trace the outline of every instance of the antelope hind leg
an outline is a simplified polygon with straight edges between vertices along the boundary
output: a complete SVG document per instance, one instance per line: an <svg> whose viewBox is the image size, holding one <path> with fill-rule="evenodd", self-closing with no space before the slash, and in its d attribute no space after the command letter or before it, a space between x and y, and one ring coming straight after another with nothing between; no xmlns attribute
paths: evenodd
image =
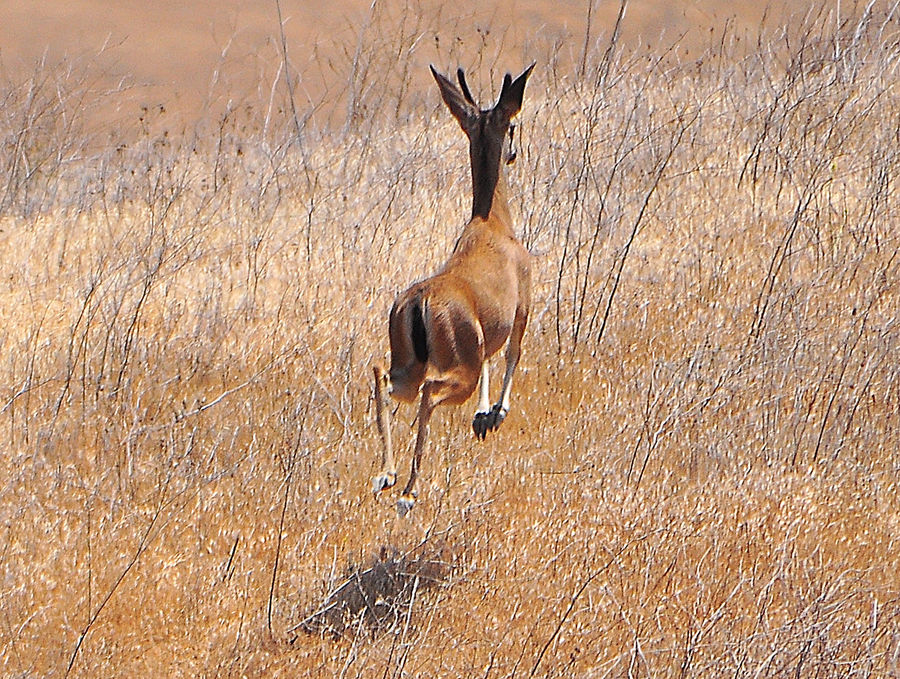
<svg viewBox="0 0 900 679"><path fill-rule="evenodd" d="M372 491L376 494L395 485L397 476L392 447L390 425L388 418L386 398L384 392L389 386L389 378L383 367L376 363L373 368L375 380L375 392L377 423L382 443L382 471L372 479Z"/></svg>
<svg viewBox="0 0 900 679"><path fill-rule="evenodd" d="M417 498L417 494L414 488L427 439L430 418L436 404L432 400L433 384L426 383L423 389L418 415L418 427L409 480L397 502L397 512L400 517L404 517L413 507Z"/></svg>

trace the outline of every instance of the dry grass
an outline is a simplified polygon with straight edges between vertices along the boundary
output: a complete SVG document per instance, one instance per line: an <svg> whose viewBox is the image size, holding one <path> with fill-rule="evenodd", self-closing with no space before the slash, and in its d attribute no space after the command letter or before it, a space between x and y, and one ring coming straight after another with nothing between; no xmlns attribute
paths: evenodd
<svg viewBox="0 0 900 679"><path fill-rule="evenodd" d="M398 77L412 50L396 33L364 35L352 53L369 61L368 80L348 84L346 125L317 132L310 117L294 120L272 67L273 99L247 103L190 131L169 128L165 111L148 110L134 129L93 135L77 123L98 96L76 69L45 67L28 80L3 85L0 249L0 423L4 445L0 491L0 673L6 676L577 676L884 677L900 675L900 346L896 175L900 168L897 23L875 10L839 27L827 16L810 20L790 33L766 32L749 55L728 39L693 63L599 42L580 77L550 50L540 53L521 119L524 147L511 176L523 238L538 256L536 302L509 418L497 434L477 444L470 433L471 408L445 409L434 420L418 506L405 521L367 489L379 456L370 395L369 360L386 352L386 313L395 292L442 262L469 210L465 142L433 91L386 95L371 80L384 53L393 54ZM462 66L495 63L503 45L487 37ZM399 439L406 443L413 412L401 409ZM341 587L350 579L361 584L355 600ZM341 618L309 620L336 605Z"/></svg>

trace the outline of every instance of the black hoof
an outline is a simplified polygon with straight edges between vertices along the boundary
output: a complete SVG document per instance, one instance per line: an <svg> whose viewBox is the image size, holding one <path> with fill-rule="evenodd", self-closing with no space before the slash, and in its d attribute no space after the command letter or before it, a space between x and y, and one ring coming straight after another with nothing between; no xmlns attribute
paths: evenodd
<svg viewBox="0 0 900 679"><path fill-rule="evenodd" d="M474 417L472 425L474 433L476 438L482 440L484 439L489 428L488 421L490 417L490 412L477 412Z"/></svg>
<svg viewBox="0 0 900 679"><path fill-rule="evenodd" d="M496 404L489 412L479 412L475 414L473 421L473 428L476 438L483 440L488 432L497 429L505 418L507 412L500 404Z"/></svg>

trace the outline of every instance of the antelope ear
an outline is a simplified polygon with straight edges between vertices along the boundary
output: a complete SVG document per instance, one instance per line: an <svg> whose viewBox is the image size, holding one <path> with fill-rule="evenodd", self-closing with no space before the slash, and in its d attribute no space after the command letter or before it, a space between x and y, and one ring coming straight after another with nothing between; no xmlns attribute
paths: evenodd
<svg viewBox="0 0 900 679"><path fill-rule="evenodd" d="M468 133L470 122L478 113L475 107L469 103L463 93L444 76L436 71L434 67L430 66L431 71L439 87L442 98L463 129Z"/></svg>
<svg viewBox="0 0 900 679"><path fill-rule="evenodd" d="M536 63L532 63L527 69L513 81L509 73L505 76L503 85L499 99L495 109L501 110L507 119L511 119L520 111L522 103L525 85L530 74Z"/></svg>

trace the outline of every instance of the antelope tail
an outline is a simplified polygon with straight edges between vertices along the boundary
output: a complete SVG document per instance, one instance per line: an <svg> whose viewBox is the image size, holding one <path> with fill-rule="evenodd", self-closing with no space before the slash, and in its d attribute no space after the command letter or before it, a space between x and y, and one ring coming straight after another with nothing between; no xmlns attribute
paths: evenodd
<svg viewBox="0 0 900 679"><path fill-rule="evenodd" d="M411 311L411 338L414 352L417 360L422 363L427 362L429 355L429 350L425 323L422 306L422 299L418 298L413 303Z"/></svg>

